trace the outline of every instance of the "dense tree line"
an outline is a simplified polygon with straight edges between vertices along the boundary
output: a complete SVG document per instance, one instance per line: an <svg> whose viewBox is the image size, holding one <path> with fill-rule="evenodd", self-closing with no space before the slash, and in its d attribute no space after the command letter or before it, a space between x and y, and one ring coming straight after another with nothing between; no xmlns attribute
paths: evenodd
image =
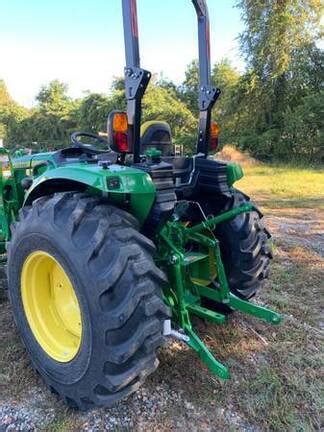
<svg viewBox="0 0 324 432"><path fill-rule="evenodd" d="M215 64L212 71L212 82L221 89L222 93L214 109L214 117L222 128L221 143L232 143L261 159L270 160L302 160L306 162L324 161L324 140L323 135L324 113L324 53L317 45L321 37L320 16L323 9L319 0L240 0L238 4L246 30L240 35L241 51L246 61L246 71L240 74L226 58ZM29 111L15 103L8 93L4 82L0 80L0 137L4 137L6 146L14 148L24 146L56 148L67 144L71 131L78 129L96 132L105 130L107 115L112 109L125 109L123 78L114 81L108 95L90 93L81 99L73 100L68 96L66 84L55 81L42 88L37 96L37 106ZM193 151L195 146L198 108L197 104L198 72L197 60L187 66L184 81L181 85L156 77L151 82L143 103L143 120L163 119L170 123L175 141L184 145L186 153Z"/></svg>

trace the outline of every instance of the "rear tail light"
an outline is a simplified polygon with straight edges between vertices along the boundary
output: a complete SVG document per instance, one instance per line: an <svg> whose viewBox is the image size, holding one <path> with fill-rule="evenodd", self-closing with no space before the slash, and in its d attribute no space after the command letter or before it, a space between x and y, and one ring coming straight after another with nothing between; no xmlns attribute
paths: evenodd
<svg viewBox="0 0 324 432"><path fill-rule="evenodd" d="M220 128L218 124L214 121L211 122L210 131L210 151L214 152L217 150L218 144L218 139L220 131Z"/></svg>
<svg viewBox="0 0 324 432"><path fill-rule="evenodd" d="M127 133L118 132L114 132L113 138L114 142L114 146L118 149L119 152L123 153L127 153L129 149L128 144Z"/></svg>
<svg viewBox="0 0 324 432"><path fill-rule="evenodd" d="M121 153L126 153L130 152L128 137L128 124L127 113L120 111L114 111L109 114L108 120L108 141L111 148L115 151Z"/></svg>

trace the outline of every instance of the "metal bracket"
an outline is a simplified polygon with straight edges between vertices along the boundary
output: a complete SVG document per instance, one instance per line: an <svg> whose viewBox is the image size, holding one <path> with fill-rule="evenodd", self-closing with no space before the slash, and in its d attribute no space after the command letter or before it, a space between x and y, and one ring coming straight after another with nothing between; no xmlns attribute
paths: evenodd
<svg viewBox="0 0 324 432"><path fill-rule="evenodd" d="M205 86L200 87L199 95L199 110L201 111L205 111L211 109L215 103L221 93L220 89L209 85Z"/></svg>
<svg viewBox="0 0 324 432"><path fill-rule="evenodd" d="M167 336L172 337L181 341L184 342L188 343L190 341L190 337L183 333L172 328L171 325L171 320L165 320L163 326L163 336Z"/></svg>
<svg viewBox="0 0 324 432"><path fill-rule="evenodd" d="M137 67L127 67L124 69L125 73L125 82L126 96L127 100L131 100L141 98L144 94L151 77L151 73L144 69Z"/></svg>

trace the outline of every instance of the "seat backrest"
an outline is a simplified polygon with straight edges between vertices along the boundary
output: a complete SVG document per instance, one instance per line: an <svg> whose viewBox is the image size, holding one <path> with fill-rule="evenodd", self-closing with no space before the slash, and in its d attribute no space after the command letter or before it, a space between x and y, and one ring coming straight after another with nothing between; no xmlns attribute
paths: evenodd
<svg viewBox="0 0 324 432"><path fill-rule="evenodd" d="M173 152L171 129L167 122L161 121L146 121L141 127L141 149L143 153L152 148L156 148L162 152L162 156L172 156Z"/></svg>

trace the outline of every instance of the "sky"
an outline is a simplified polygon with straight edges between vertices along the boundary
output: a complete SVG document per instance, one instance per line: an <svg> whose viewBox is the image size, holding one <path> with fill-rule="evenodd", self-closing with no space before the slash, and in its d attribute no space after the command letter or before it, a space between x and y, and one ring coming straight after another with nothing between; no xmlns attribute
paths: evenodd
<svg viewBox="0 0 324 432"><path fill-rule="evenodd" d="M69 94L73 97L82 97L86 91L108 93L113 76L122 76L125 62L122 22L121 0L0 0L0 79L4 79L11 96L20 104L30 107L35 104L35 97L41 86L56 78L68 84ZM187 64L198 56L197 43L196 14L190 0L137 0L138 7L141 62L142 67L154 73L163 73L164 77L180 83L184 77L184 72ZM244 63L239 53L237 37L243 28L240 19L240 11L234 7L236 0L207 0L209 8L211 24L211 54L213 63L227 56L238 69L244 69Z"/></svg>

